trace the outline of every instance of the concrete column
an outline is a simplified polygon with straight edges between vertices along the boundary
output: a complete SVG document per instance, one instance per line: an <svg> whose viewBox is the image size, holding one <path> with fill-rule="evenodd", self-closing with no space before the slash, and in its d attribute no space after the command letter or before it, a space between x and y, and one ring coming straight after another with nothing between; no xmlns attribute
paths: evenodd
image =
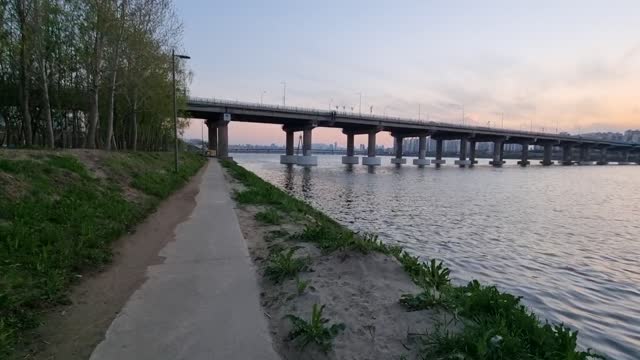
<svg viewBox="0 0 640 360"><path fill-rule="evenodd" d="M606 147L602 147L601 149L600 147L600 158L598 162L597 161L597 165L607 165L608 163L608 150Z"/></svg>
<svg viewBox="0 0 640 360"><path fill-rule="evenodd" d="M342 164L352 165L360 163L359 162L359 158L355 156L354 155L354 151L355 145L354 141L356 136L352 133L347 133L347 155L342 157Z"/></svg>
<svg viewBox="0 0 640 360"><path fill-rule="evenodd" d="M582 145L580 148L580 154L579 165L591 165L592 163L590 160L590 147L586 145Z"/></svg>
<svg viewBox="0 0 640 360"><path fill-rule="evenodd" d="M395 158L391 158L391 163L397 165L406 164L406 159L403 158L403 138L398 136L396 136L395 138L394 136L395 150Z"/></svg>
<svg viewBox="0 0 640 360"><path fill-rule="evenodd" d="M217 156L218 142L218 131L216 122L212 120L207 120L206 123L208 130L208 151L209 149L208 156Z"/></svg>
<svg viewBox="0 0 640 360"><path fill-rule="evenodd" d="M419 139L419 146L418 159L413 159L413 164L422 167L430 165L430 160L426 159L426 136L420 136Z"/></svg>
<svg viewBox="0 0 640 360"><path fill-rule="evenodd" d="M529 147L529 143L526 142L521 144L522 146L521 160L519 161L518 162L519 165L525 167L529 165L530 163L529 159L528 161Z"/></svg>
<svg viewBox="0 0 640 360"><path fill-rule="evenodd" d="M228 154L228 122L222 121L218 123L218 157L222 159L231 159Z"/></svg>
<svg viewBox="0 0 640 360"><path fill-rule="evenodd" d="M280 155L280 163L290 165L297 163L297 156L294 155L294 143L295 133L290 130L285 130L286 134L285 155Z"/></svg>
<svg viewBox="0 0 640 360"><path fill-rule="evenodd" d="M624 150L622 151L621 152L621 161L619 161L619 164L622 165L627 165L629 164L629 160L630 154L628 150Z"/></svg>
<svg viewBox="0 0 640 360"><path fill-rule="evenodd" d="M473 167L477 162L476 157L476 141L474 140L470 140L469 143L469 163L470 161L469 167Z"/></svg>
<svg viewBox="0 0 640 360"><path fill-rule="evenodd" d="M563 152L562 155L562 165L573 165L572 156L573 147L569 144L564 144L562 147Z"/></svg>
<svg viewBox="0 0 640 360"><path fill-rule="evenodd" d="M471 165L471 162L466 158L467 154L467 139L464 138L460 140L459 151L459 160L455 161L455 164L462 168L468 165Z"/></svg>
<svg viewBox="0 0 640 360"><path fill-rule="evenodd" d="M369 166L377 166L381 165L381 160L376 157L376 135L377 131L372 131L368 133L368 138L367 157L362 158L362 164Z"/></svg>
<svg viewBox="0 0 640 360"><path fill-rule="evenodd" d="M543 159L540 163L544 166L548 166L553 165L554 162L552 161L553 145L551 144L544 144L544 152Z"/></svg>
<svg viewBox="0 0 640 360"><path fill-rule="evenodd" d="M303 155L297 157L297 165L308 167L317 165L317 157L312 156L312 133L313 127L310 126L303 129Z"/></svg>
<svg viewBox="0 0 640 360"><path fill-rule="evenodd" d="M443 153L443 141L445 141L441 139L437 139L436 142L436 157L434 161L433 162L436 166L438 169L441 165L447 163L445 162L447 161L442 159Z"/></svg>
<svg viewBox="0 0 640 360"><path fill-rule="evenodd" d="M504 151L504 140L496 140L497 141L494 141L493 156L493 160L489 163L493 166L496 167L501 167L504 163L503 159Z"/></svg>

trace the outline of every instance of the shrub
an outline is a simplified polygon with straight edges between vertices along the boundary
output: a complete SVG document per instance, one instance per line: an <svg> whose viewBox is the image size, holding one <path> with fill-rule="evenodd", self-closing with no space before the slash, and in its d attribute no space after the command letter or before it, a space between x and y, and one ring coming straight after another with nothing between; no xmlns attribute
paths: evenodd
<svg viewBox="0 0 640 360"><path fill-rule="evenodd" d="M287 339L297 342L300 349L304 349L308 344L312 343L318 346L323 353L328 353L332 347L332 341L339 333L345 329L345 325L341 323L329 325L329 320L322 317L322 313L326 305L319 306L315 303L313 306L311 318L309 322L294 315L286 315L285 318L291 321L293 328L289 334Z"/></svg>

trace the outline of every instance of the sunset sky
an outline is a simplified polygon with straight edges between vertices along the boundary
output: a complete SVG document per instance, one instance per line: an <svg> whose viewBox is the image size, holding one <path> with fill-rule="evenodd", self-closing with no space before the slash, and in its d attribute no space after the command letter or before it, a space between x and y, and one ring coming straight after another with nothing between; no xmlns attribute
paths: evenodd
<svg viewBox="0 0 640 360"><path fill-rule="evenodd" d="M229 1L181 0L177 10L185 25L183 51L190 55L189 65L194 75L190 90L193 96L259 102L264 91L264 103L282 104L283 80L287 83L286 105L329 109L330 105L358 109L359 96L362 92L362 112L400 116L426 118L442 121L461 122L463 105L467 122L498 127L503 112L505 127L552 131L580 132L640 128L640 2L634 1L423 1ZM231 123L229 143L282 144L285 136L278 126ZM316 129L313 143L347 142L338 130ZM194 119L185 136L199 138L201 133L200 121ZM388 135L381 135L379 142L392 145Z"/></svg>

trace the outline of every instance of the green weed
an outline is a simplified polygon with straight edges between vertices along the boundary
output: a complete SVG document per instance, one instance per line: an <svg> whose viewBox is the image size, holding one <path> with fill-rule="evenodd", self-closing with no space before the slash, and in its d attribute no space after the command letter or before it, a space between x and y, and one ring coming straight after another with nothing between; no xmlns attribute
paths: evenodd
<svg viewBox="0 0 640 360"><path fill-rule="evenodd" d="M269 259L269 263L265 270L265 275L271 280L278 283L286 279L295 277L300 272L309 270L309 258L298 258L294 257L294 253L300 247L292 247L287 250L273 252Z"/></svg>
<svg viewBox="0 0 640 360"><path fill-rule="evenodd" d="M299 278L296 278L296 287L298 296L302 295L309 286L310 282L310 280L303 280Z"/></svg>
<svg viewBox="0 0 640 360"><path fill-rule="evenodd" d="M285 316L285 318L291 321L293 328L287 338L297 343L300 349L304 349L308 344L315 344L322 352L326 354L331 350L333 339L342 331L346 328L343 323L329 325L329 319L323 318L322 315L325 305L319 306L315 303L313 306L311 318L309 322L303 319L291 314Z"/></svg>
<svg viewBox="0 0 640 360"><path fill-rule="evenodd" d="M281 223L282 222L282 218L278 211L272 209L268 209L258 213L255 215L255 219L261 222L272 225L277 225Z"/></svg>

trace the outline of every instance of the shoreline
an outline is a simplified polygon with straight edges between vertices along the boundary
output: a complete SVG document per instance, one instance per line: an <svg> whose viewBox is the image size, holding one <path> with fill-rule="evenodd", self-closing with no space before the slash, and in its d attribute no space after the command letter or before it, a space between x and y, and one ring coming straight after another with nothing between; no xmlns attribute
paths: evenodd
<svg viewBox="0 0 640 360"><path fill-rule="evenodd" d="M426 264L397 247L382 244L374 235L356 233L234 163L223 162L237 205L236 211L258 273L262 290L262 303L268 318L276 349L284 358L352 358L356 359L385 358L463 358L482 359L499 354L504 358L520 358L527 356L564 359L571 355L578 359L604 358L589 350L579 351L576 344L577 333L562 325L543 324L515 297L474 281L464 286L455 286L448 280L449 271L442 263L434 260ZM345 330L335 335L327 357L323 356L318 346L308 346L302 350L290 339L291 315L308 320L313 304L326 305L323 315L332 323L344 324ZM290 248L292 258L307 262L308 268L276 281L268 276L271 268L288 253ZM304 290L299 291L301 282Z"/></svg>

